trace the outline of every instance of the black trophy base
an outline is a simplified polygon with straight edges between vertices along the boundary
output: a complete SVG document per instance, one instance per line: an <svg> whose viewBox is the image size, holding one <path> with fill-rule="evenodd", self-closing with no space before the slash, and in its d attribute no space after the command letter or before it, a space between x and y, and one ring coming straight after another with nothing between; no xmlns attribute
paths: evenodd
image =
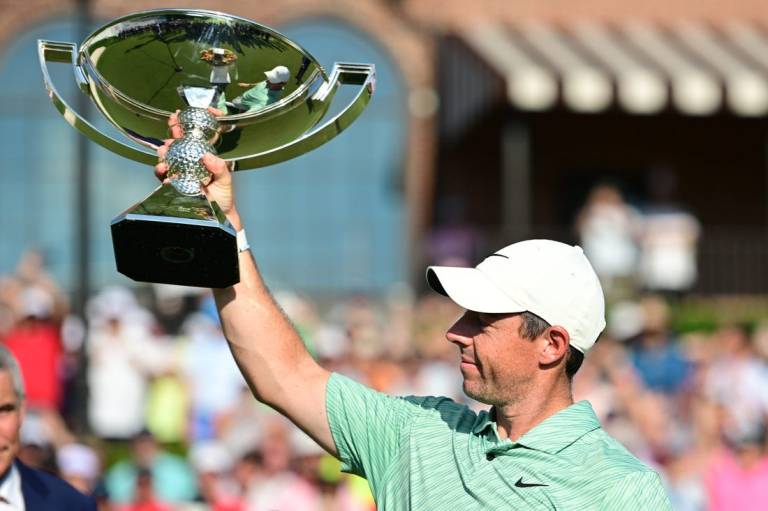
<svg viewBox="0 0 768 511"><path fill-rule="evenodd" d="M111 228L117 268L119 272L136 281L211 288L223 288L239 283L238 251L235 236L225 228L213 222L181 223L175 218L169 218L165 221L154 216L152 220L142 219L140 215L129 215L116 219Z"/></svg>
<svg viewBox="0 0 768 511"><path fill-rule="evenodd" d="M117 268L119 272L136 281L213 288L223 288L239 283L238 251L235 232L215 202L211 202L203 195L186 196L181 194L167 183L160 186L145 199L120 215L112 221L111 228Z"/></svg>

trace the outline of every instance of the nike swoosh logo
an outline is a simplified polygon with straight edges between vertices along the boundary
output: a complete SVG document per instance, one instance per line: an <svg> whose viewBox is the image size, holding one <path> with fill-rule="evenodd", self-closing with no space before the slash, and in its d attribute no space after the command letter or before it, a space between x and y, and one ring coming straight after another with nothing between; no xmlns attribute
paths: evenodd
<svg viewBox="0 0 768 511"><path fill-rule="evenodd" d="M522 481L522 477L521 477L515 482L515 487L523 488L532 487L543 487L548 486L547 484L535 483L525 483Z"/></svg>

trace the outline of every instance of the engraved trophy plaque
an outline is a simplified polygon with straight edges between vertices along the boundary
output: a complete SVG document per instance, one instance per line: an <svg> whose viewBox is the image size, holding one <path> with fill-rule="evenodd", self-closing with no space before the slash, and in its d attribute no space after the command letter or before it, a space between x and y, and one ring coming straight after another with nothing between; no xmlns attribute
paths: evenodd
<svg viewBox="0 0 768 511"><path fill-rule="evenodd" d="M153 166L157 161L155 149L169 137L168 120L175 111L184 136L173 142L167 153L169 183L162 184L147 197L115 218L110 226L118 271L137 281L208 287L226 287L239 281L236 234L216 203L208 200L200 188L211 179L200 159L206 151L219 155L238 171L263 167L296 157L323 145L351 124L367 106L374 91L375 72L372 64L336 63L329 75L311 54L278 32L250 20L218 12L199 10L164 9L136 13L115 20L92 33L79 47L69 42L38 41L38 51L45 84L53 104L69 123L93 141L124 157ZM65 102L53 83L47 67L51 62L72 65L79 90L90 98L102 115L134 144L126 144L98 130ZM353 99L335 114L326 115L340 86L354 87Z"/></svg>

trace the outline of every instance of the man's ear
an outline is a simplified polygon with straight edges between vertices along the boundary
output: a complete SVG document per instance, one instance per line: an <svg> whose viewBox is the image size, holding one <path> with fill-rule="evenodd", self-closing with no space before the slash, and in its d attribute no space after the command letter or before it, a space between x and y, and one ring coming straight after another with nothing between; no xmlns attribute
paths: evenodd
<svg viewBox="0 0 768 511"><path fill-rule="evenodd" d="M541 349L539 353L539 363L548 366L556 364L565 357L569 349L570 343L570 337L566 329L560 326L552 325L542 336L542 341Z"/></svg>

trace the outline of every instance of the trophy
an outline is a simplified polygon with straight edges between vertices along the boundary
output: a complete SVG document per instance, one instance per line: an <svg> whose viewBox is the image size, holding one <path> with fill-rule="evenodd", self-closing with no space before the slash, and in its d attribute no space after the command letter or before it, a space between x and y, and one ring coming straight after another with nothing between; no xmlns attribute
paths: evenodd
<svg viewBox="0 0 768 511"><path fill-rule="evenodd" d="M163 9L136 13L117 19L95 31L79 47L69 42L38 41L38 53L46 87L53 104L69 123L93 141L127 158L153 166L157 161L156 150L169 136L169 119L175 111L184 136L172 143L166 155L169 182L159 186L147 197L115 218L110 225L118 272L138 281L207 287L225 287L239 282L238 252L235 232L215 201L208 200L202 189L211 179L200 159L207 151L219 155L236 171L263 167L299 156L324 144L350 125L368 105L376 83L373 64L335 63L329 75L310 53L278 32L250 20L218 12L199 10ZM47 68L49 63L71 64L79 90L91 99L103 116L134 144L124 143L98 130L66 103L53 84ZM341 85L354 87L353 99L336 113L327 114L334 97Z"/></svg>

